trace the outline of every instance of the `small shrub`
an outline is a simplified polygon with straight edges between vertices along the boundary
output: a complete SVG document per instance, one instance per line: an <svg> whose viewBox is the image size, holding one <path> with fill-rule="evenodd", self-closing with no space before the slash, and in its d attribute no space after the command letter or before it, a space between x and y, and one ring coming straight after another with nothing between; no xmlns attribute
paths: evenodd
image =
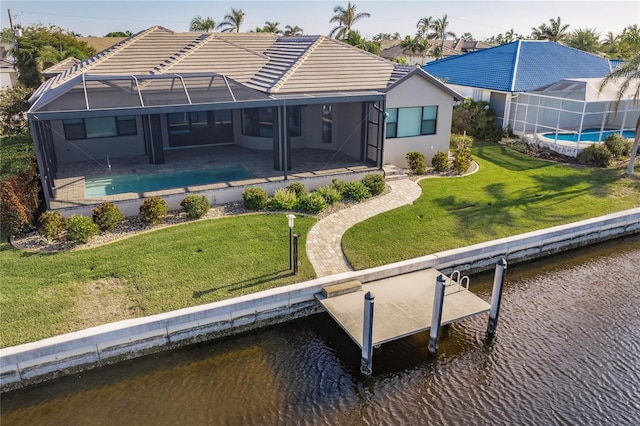
<svg viewBox="0 0 640 426"><path fill-rule="evenodd" d="M270 208L274 210L293 210L297 204L298 198L295 192L291 190L287 187L287 189L281 188L277 189L274 193L273 197L269 201ZM306 195L302 192L302 196Z"/></svg>
<svg viewBox="0 0 640 426"><path fill-rule="evenodd" d="M438 172L443 172L447 170L449 164L448 155L446 152L438 151L434 156L432 159L432 165L435 171Z"/></svg>
<svg viewBox="0 0 640 426"><path fill-rule="evenodd" d="M333 178L332 181L332 183L336 190L343 196L344 196L344 189L347 183L337 178Z"/></svg>
<svg viewBox="0 0 640 426"><path fill-rule="evenodd" d="M381 194L384 191L386 184L383 176L379 174L368 174L362 179L362 183L367 187L371 195L374 196Z"/></svg>
<svg viewBox="0 0 640 426"><path fill-rule="evenodd" d="M100 231L113 231L124 218L124 216L120 209L115 205L108 202L104 202L97 206L93 211L93 222L97 224Z"/></svg>
<svg viewBox="0 0 640 426"><path fill-rule="evenodd" d="M456 148L453 152L454 159L453 162L453 166L457 173L461 175L467 172L470 166L471 162L471 151L469 147L463 147Z"/></svg>
<svg viewBox="0 0 640 426"><path fill-rule="evenodd" d="M15 193L13 185L10 181L5 181L0 183L0 226L3 233L7 236L17 236L25 234L30 226L30 222L28 214L23 204Z"/></svg>
<svg viewBox="0 0 640 426"><path fill-rule="evenodd" d="M619 134L617 133L609 136L605 139L604 143L607 148L615 157L620 158L624 158L629 157L631 152L632 146L632 142L627 140Z"/></svg>
<svg viewBox="0 0 640 426"><path fill-rule="evenodd" d="M424 174L426 170L426 166L424 154L416 151L406 153L406 159L411 170L413 174L420 175Z"/></svg>
<svg viewBox="0 0 640 426"><path fill-rule="evenodd" d="M260 210L264 209L267 205L268 199L268 193L264 189L257 187L246 187L242 195L243 197L244 207L250 210Z"/></svg>
<svg viewBox="0 0 640 426"><path fill-rule="evenodd" d="M93 222L91 218L84 216L72 215L67 221L67 228L66 239L70 241L85 243L92 237L99 234L99 227Z"/></svg>
<svg viewBox="0 0 640 426"><path fill-rule="evenodd" d="M465 147L470 148L473 144L474 140L473 136L462 134L456 134L452 133L450 136L450 149L453 151L459 148Z"/></svg>
<svg viewBox="0 0 640 426"><path fill-rule="evenodd" d="M208 199L205 195L187 195L182 201L180 205L183 209L189 218L193 219L197 219L203 217L210 209L210 205Z"/></svg>
<svg viewBox="0 0 640 426"><path fill-rule="evenodd" d="M307 191L307 190L303 183L299 182L292 182L286 186L286 189L290 191L295 193L296 197L299 197L308 192Z"/></svg>
<svg viewBox="0 0 640 426"><path fill-rule="evenodd" d="M605 144L596 144L594 143L582 151L577 157L578 161L582 162L582 163L594 165L605 168L609 166L613 158L613 156Z"/></svg>
<svg viewBox="0 0 640 426"><path fill-rule="evenodd" d="M311 194L303 194L298 200L297 205L297 209L301 211L315 214L319 213L327 207L327 202L321 194L320 195L317 191Z"/></svg>
<svg viewBox="0 0 640 426"><path fill-rule="evenodd" d="M60 239L64 230L66 229L66 221L58 211L46 211L41 215L39 220L40 224L38 231L39 234L48 241L56 241Z"/></svg>
<svg viewBox="0 0 640 426"><path fill-rule="evenodd" d="M330 206L342 200L342 196L338 190L335 186L328 185L323 187L318 188L315 192L321 195Z"/></svg>
<svg viewBox="0 0 640 426"><path fill-rule="evenodd" d="M344 192L342 193L342 197L352 199L356 201L361 201L371 197L371 194L368 188L362 182L358 181L353 181L346 184L344 188Z"/></svg>
<svg viewBox="0 0 640 426"><path fill-rule="evenodd" d="M161 223L163 219L167 216L168 210L167 204L164 199L157 197L152 197L144 200L139 209L139 213L138 217L143 223L150 224L157 224Z"/></svg>

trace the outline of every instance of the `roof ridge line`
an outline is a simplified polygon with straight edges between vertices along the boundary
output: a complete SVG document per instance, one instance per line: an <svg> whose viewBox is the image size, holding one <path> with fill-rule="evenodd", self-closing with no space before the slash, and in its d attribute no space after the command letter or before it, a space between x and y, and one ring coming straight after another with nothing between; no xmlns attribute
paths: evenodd
<svg viewBox="0 0 640 426"><path fill-rule="evenodd" d="M515 56L514 67L514 71L512 74L512 80L510 86L510 91L514 93L518 70L519 60L520 53L522 44L522 40L517 40L517 47Z"/></svg>
<svg viewBox="0 0 640 426"><path fill-rule="evenodd" d="M318 36L316 39L294 63L278 80L271 88L267 90L267 93L274 93L275 89L281 88L284 84L291 76L302 64L307 57L318 47L322 40L324 36Z"/></svg>

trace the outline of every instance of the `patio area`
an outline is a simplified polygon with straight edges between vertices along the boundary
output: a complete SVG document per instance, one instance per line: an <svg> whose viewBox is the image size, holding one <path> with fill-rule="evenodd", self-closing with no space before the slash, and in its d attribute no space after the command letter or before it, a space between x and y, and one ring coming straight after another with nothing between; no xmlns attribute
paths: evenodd
<svg viewBox="0 0 640 426"><path fill-rule="evenodd" d="M285 183L285 173L273 169L273 152L269 150L253 150L234 145L165 150L165 164L150 164L146 156L105 159L64 164L59 165L58 176L54 181L54 192L51 202L52 209L69 209L93 206L105 201L113 202L137 200L153 196L186 195L190 193L197 193L271 183ZM252 178L226 182L219 182L187 186L182 186L147 192L132 192L89 198L85 196L85 178L112 177L130 174L134 174L139 176L178 171L211 169L227 167L238 164L252 173ZM379 170L343 153L330 150L303 148L291 150L291 168L286 175L286 180L311 179L320 177L335 176L348 180L348 175L375 172Z"/></svg>

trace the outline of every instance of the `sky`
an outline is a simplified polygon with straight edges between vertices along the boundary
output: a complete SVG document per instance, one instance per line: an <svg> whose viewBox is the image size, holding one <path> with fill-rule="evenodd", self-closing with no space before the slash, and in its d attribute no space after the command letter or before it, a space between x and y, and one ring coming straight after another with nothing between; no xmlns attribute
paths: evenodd
<svg viewBox="0 0 640 426"><path fill-rule="evenodd" d="M303 27L305 34L328 34L334 25L328 21L334 15L333 8L337 5L346 6L347 0L281 1L258 0L250 1L181 1L145 0L115 1L93 0L62 1L54 0L34 1L24 0L2 0L0 22L2 29L9 26L9 9L15 24L26 26L37 23L53 24L86 36L102 36L113 31L131 31L135 33L155 25L160 25L175 31L188 31L190 20L197 15L213 18L218 24L233 6L246 12L241 31L262 27L266 21L279 22L281 30L287 25ZM595 28L603 36L610 32L619 33L627 26L640 23L640 1L575 0L563 1L514 0L504 1L485 1L481 0L363 1L354 0L357 12L369 12L372 17L360 20L353 28L368 38L380 33L399 33L403 36L415 34L417 21L424 16L438 18L447 13L451 31L459 36L469 31L475 39L481 40L513 29L517 34L530 35L531 29L558 17L573 30L580 28Z"/></svg>

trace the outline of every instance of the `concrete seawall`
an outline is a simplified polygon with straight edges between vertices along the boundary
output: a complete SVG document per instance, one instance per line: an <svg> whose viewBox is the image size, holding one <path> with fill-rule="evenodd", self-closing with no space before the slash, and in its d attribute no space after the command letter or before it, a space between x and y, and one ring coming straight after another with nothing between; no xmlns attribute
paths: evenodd
<svg viewBox="0 0 640 426"><path fill-rule="evenodd" d="M314 297L324 286L356 279L364 283L427 268L436 268L448 274L456 268L463 273L474 273L492 268L502 256L512 263L548 256L559 252L624 236L640 233L640 207L596 218L442 252L361 271L351 271L236 298L147 317L122 321L0 350L0 385L3 392L68 374L198 342L222 337L287 321L320 312L320 308Z"/></svg>

